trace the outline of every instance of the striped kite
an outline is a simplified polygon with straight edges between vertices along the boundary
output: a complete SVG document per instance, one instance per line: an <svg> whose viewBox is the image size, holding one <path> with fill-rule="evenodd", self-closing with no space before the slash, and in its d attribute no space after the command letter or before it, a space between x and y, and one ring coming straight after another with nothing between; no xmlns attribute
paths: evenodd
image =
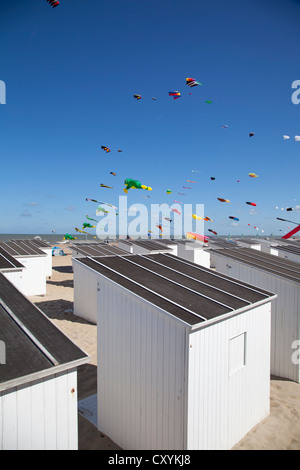
<svg viewBox="0 0 300 470"><path fill-rule="evenodd" d="M173 98L174 100L179 98L181 97L181 93L178 91L169 91L169 96L173 96Z"/></svg>

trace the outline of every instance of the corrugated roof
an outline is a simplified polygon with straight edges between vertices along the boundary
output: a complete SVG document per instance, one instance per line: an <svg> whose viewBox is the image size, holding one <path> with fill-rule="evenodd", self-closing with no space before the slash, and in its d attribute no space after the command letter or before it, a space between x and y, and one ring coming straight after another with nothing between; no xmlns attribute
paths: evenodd
<svg viewBox="0 0 300 470"><path fill-rule="evenodd" d="M136 294L168 312L191 326L216 318L243 308L250 308L252 304L268 300L274 295L259 288L251 286L190 262L169 254L148 254L142 255L115 256L103 258L80 258L76 260L89 267Z"/></svg>
<svg viewBox="0 0 300 470"><path fill-rule="evenodd" d="M293 254L300 255L300 246L290 245L277 245L277 246L273 248L280 250L292 253Z"/></svg>
<svg viewBox="0 0 300 470"><path fill-rule="evenodd" d="M31 247L44 248L51 248L50 244L42 240L36 239L11 239L10 241L17 243L20 242L23 244L26 244Z"/></svg>
<svg viewBox="0 0 300 470"><path fill-rule="evenodd" d="M17 259L13 257L8 253L0 247L0 271L24 268L24 267Z"/></svg>
<svg viewBox="0 0 300 470"><path fill-rule="evenodd" d="M227 248L217 249L210 248L209 251L212 253L232 259L239 261L247 265L270 273L293 281L300 284L300 264L274 255L249 248L235 248L231 249Z"/></svg>
<svg viewBox="0 0 300 470"><path fill-rule="evenodd" d="M46 256L46 254L37 247L35 246L30 246L26 243L22 243L22 241L16 240L17 241L0 242L0 247L7 252L12 256L21 256L25 257L32 256Z"/></svg>
<svg viewBox="0 0 300 470"><path fill-rule="evenodd" d="M122 254L126 254L127 252L118 247L114 246L112 246L102 243L104 244L82 244L76 245L74 244L70 245L70 248L85 256L105 256Z"/></svg>
<svg viewBox="0 0 300 470"><path fill-rule="evenodd" d="M32 375L39 373L46 375L56 372L52 369L58 366L60 370L71 368L88 361L89 357L68 338L34 305L0 273L0 339L5 343L6 355L6 365L0 366L0 390L7 389L12 382L24 383L28 381Z"/></svg>

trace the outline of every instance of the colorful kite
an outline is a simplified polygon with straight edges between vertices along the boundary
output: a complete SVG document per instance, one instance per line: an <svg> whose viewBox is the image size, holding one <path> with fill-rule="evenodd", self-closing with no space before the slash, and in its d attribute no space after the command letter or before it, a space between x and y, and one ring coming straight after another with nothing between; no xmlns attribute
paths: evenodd
<svg viewBox="0 0 300 470"><path fill-rule="evenodd" d="M171 221L173 220L168 217L164 217L164 219L170 222L173 222Z"/></svg>
<svg viewBox="0 0 300 470"><path fill-rule="evenodd" d="M104 188L113 189L113 187L103 184L100 184L100 187Z"/></svg>
<svg viewBox="0 0 300 470"><path fill-rule="evenodd" d="M212 103L212 100L206 100L205 103L210 104Z"/></svg>
<svg viewBox="0 0 300 470"><path fill-rule="evenodd" d="M69 234L65 234L64 238L62 239L67 240L75 240L76 238L77 237L73 237L73 236Z"/></svg>
<svg viewBox="0 0 300 470"><path fill-rule="evenodd" d="M191 187L189 187L181 186L185 189L191 189Z"/></svg>
<svg viewBox="0 0 300 470"><path fill-rule="evenodd" d="M247 202L245 203L252 206L256 206L258 204L251 202Z"/></svg>
<svg viewBox="0 0 300 470"><path fill-rule="evenodd" d="M158 227L162 232L163 230L161 225L160 225L156 225L156 227Z"/></svg>
<svg viewBox="0 0 300 470"><path fill-rule="evenodd" d="M106 150L106 153L109 153L111 151L110 148L109 148L105 146L101 146L101 150L102 148L105 152Z"/></svg>
<svg viewBox="0 0 300 470"><path fill-rule="evenodd" d="M47 0L47 1L53 8L57 7L60 3L59 1L55 0Z"/></svg>
<svg viewBox="0 0 300 470"><path fill-rule="evenodd" d="M126 186L126 188L124 188L124 192L127 193L129 188L138 189L142 189L151 191L152 189L153 188L141 184L140 181L127 178L129 179L125 179L124 183Z"/></svg>
<svg viewBox="0 0 300 470"><path fill-rule="evenodd" d="M87 223L83 223L83 228L82 226L83 230L85 228L95 228L95 226L90 225L92 224Z"/></svg>
<svg viewBox="0 0 300 470"><path fill-rule="evenodd" d="M118 209L117 207L112 205L112 204L106 202L100 201L93 199L86 198L86 201L90 201L95 202L99 204L104 204L109 206L117 210Z"/></svg>
<svg viewBox="0 0 300 470"><path fill-rule="evenodd" d="M254 173L250 173L247 175L253 178L255 178L259 176Z"/></svg>
<svg viewBox="0 0 300 470"><path fill-rule="evenodd" d="M231 216L229 216L229 219L236 220L234 221L239 221L239 218Z"/></svg>
<svg viewBox="0 0 300 470"><path fill-rule="evenodd" d="M192 239L204 242L204 243L208 243L209 237L204 236L196 233L189 232L186 234L186 238L188 239Z"/></svg>
<svg viewBox="0 0 300 470"><path fill-rule="evenodd" d="M208 229L208 231L214 233L212 234L218 235L217 232L211 229Z"/></svg>
<svg viewBox="0 0 300 470"><path fill-rule="evenodd" d="M169 189L168 188L166 192L168 193L166 194L171 194L173 192Z"/></svg>
<svg viewBox="0 0 300 470"><path fill-rule="evenodd" d="M176 209L172 209L173 212L175 212L180 215L182 213L180 212Z"/></svg>
<svg viewBox="0 0 300 470"><path fill-rule="evenodd" d="M142 98L142 96L138 94L134 94L133 97L138 100Z"/></svg>
<svg viewBox="0 0 300 470"><path fill-rule="evenodd" d="M203 220L203 218L199 216L195 215L197 214L192 214L192 218L196 220Z"/></svg>
<svg viewBox="0 0 300 470"><path fill-rule="evenodd" d="M181 97L181 93L177 91L170 91L169 94L169 96L173 96L174 101L176 99L177 99Z"/></svg>
<svg viewBox="0 0 300 470"><path fill-rule="evenodd" d="M99 215L101 211L102 212L107 213L109 212L103 208L104 207L99 206L96 211L96 215Z"/></svg>
<svg viewBox="0 0 300 470"><path fill-rule="evenodd" d="M192 183L198 183L196 181L188 180L185 181Z"/></svg>
<svg viewBox="0 0 300 470"><path fill-rule="evenodd" d="M225 129L226 128L228 128L228 125L222 125L221 127Z"/></svg>
<svg viewBox="0 0 300 470"><path fill-rule="evenodd" d="M86 232L75 227L75 230L80 233L84 233L85 234L90 235L90 233Z"/></svg>
<svg viewBox="0 0 300 470"><path fill-rule="evenodd" d="M227 199L219 198L216 198L221 202L225 202L229 203L231 202Z"/></svg>
<svg viewBox="0 0 300 470"><path fill-rule="evenodd" d="M110 172L111 175L116 176L116 173L112 172Z"/></svg>
<svg viewBox="0 0 300 470"><path fill-rule="evenodd" d="M122 149L118 149L118 152L122 152Z"/></svg>
<svg viewBox="0 0 300 470"><path fill-rule="evenodd" d="M95 219L91 218L87 215L86 214L86 218L89 220L97 222L99 222Z"/></svg>
<svg viewBox="0 0 300 470"><path fill-rule="evenodd" d="M190 87L199 86L197 85L201 85L203 84L199 82L192 78L186 78L186 85Z"/></svg>

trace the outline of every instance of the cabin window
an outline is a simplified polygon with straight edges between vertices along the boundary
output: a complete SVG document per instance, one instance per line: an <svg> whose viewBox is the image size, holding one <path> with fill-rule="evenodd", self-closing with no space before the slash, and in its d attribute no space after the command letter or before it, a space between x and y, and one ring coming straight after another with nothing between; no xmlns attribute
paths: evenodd
<svg viewBox="0 0 300 470"><path fill-rule="evenodd" d="M233 375L240 370L245 367L246 363L246 332L243 333L231 338L229 341L229 376Z"/></svg>

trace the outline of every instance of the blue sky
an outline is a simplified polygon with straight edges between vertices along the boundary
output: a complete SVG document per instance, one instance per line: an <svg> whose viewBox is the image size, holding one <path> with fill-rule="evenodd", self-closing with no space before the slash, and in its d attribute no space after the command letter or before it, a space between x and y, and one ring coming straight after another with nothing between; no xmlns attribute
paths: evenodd
<svg viewBox="0 0 300 470"><path fill-rule="evenodd" d="M144 199L145 191L128 191L128 204L172 203L174 199L187 204L204 204L205 215L214 220L204 225L222 234L282 234L294 225L275 220L277 216L300 222L299 214L280 209L300 205L299 188L300 142L294 142L294 135L300 135L300 106L292 103L292 82L300 78L298 54L300 42L300 2L288 0L277 1L255 0L250 3L242 0L188 2L181 0L64 0L53 10L45 0L11 0L0 6L0 79L6 83L6 104L0 107L1 199L0 233L72 233L86 221L85 214L94 217L97 204L86 202L86 198L108 201L117 206L119 196L123 196L124 178L134 178L153 188L149 199ZM185 84L186 76L199 80L203 85L190 89ZM177 101L167 95L170 90L179 90L182 95ZM240 218L238 225L231 225L230 215ZM230 199L230 204L218 202L217 197ZM111 153L102 152L101 145L111 147ZM247 205L246 200L257 203L255 210ZM114 189L101 189L100 183L111 185ZM133 97L134 92L143 95L138 102ZM259 178L249 178L248 172L255 172ZM291 140L283 140L283 134L289 135ZM198 181L189 185L187 179Z"/></svg>

